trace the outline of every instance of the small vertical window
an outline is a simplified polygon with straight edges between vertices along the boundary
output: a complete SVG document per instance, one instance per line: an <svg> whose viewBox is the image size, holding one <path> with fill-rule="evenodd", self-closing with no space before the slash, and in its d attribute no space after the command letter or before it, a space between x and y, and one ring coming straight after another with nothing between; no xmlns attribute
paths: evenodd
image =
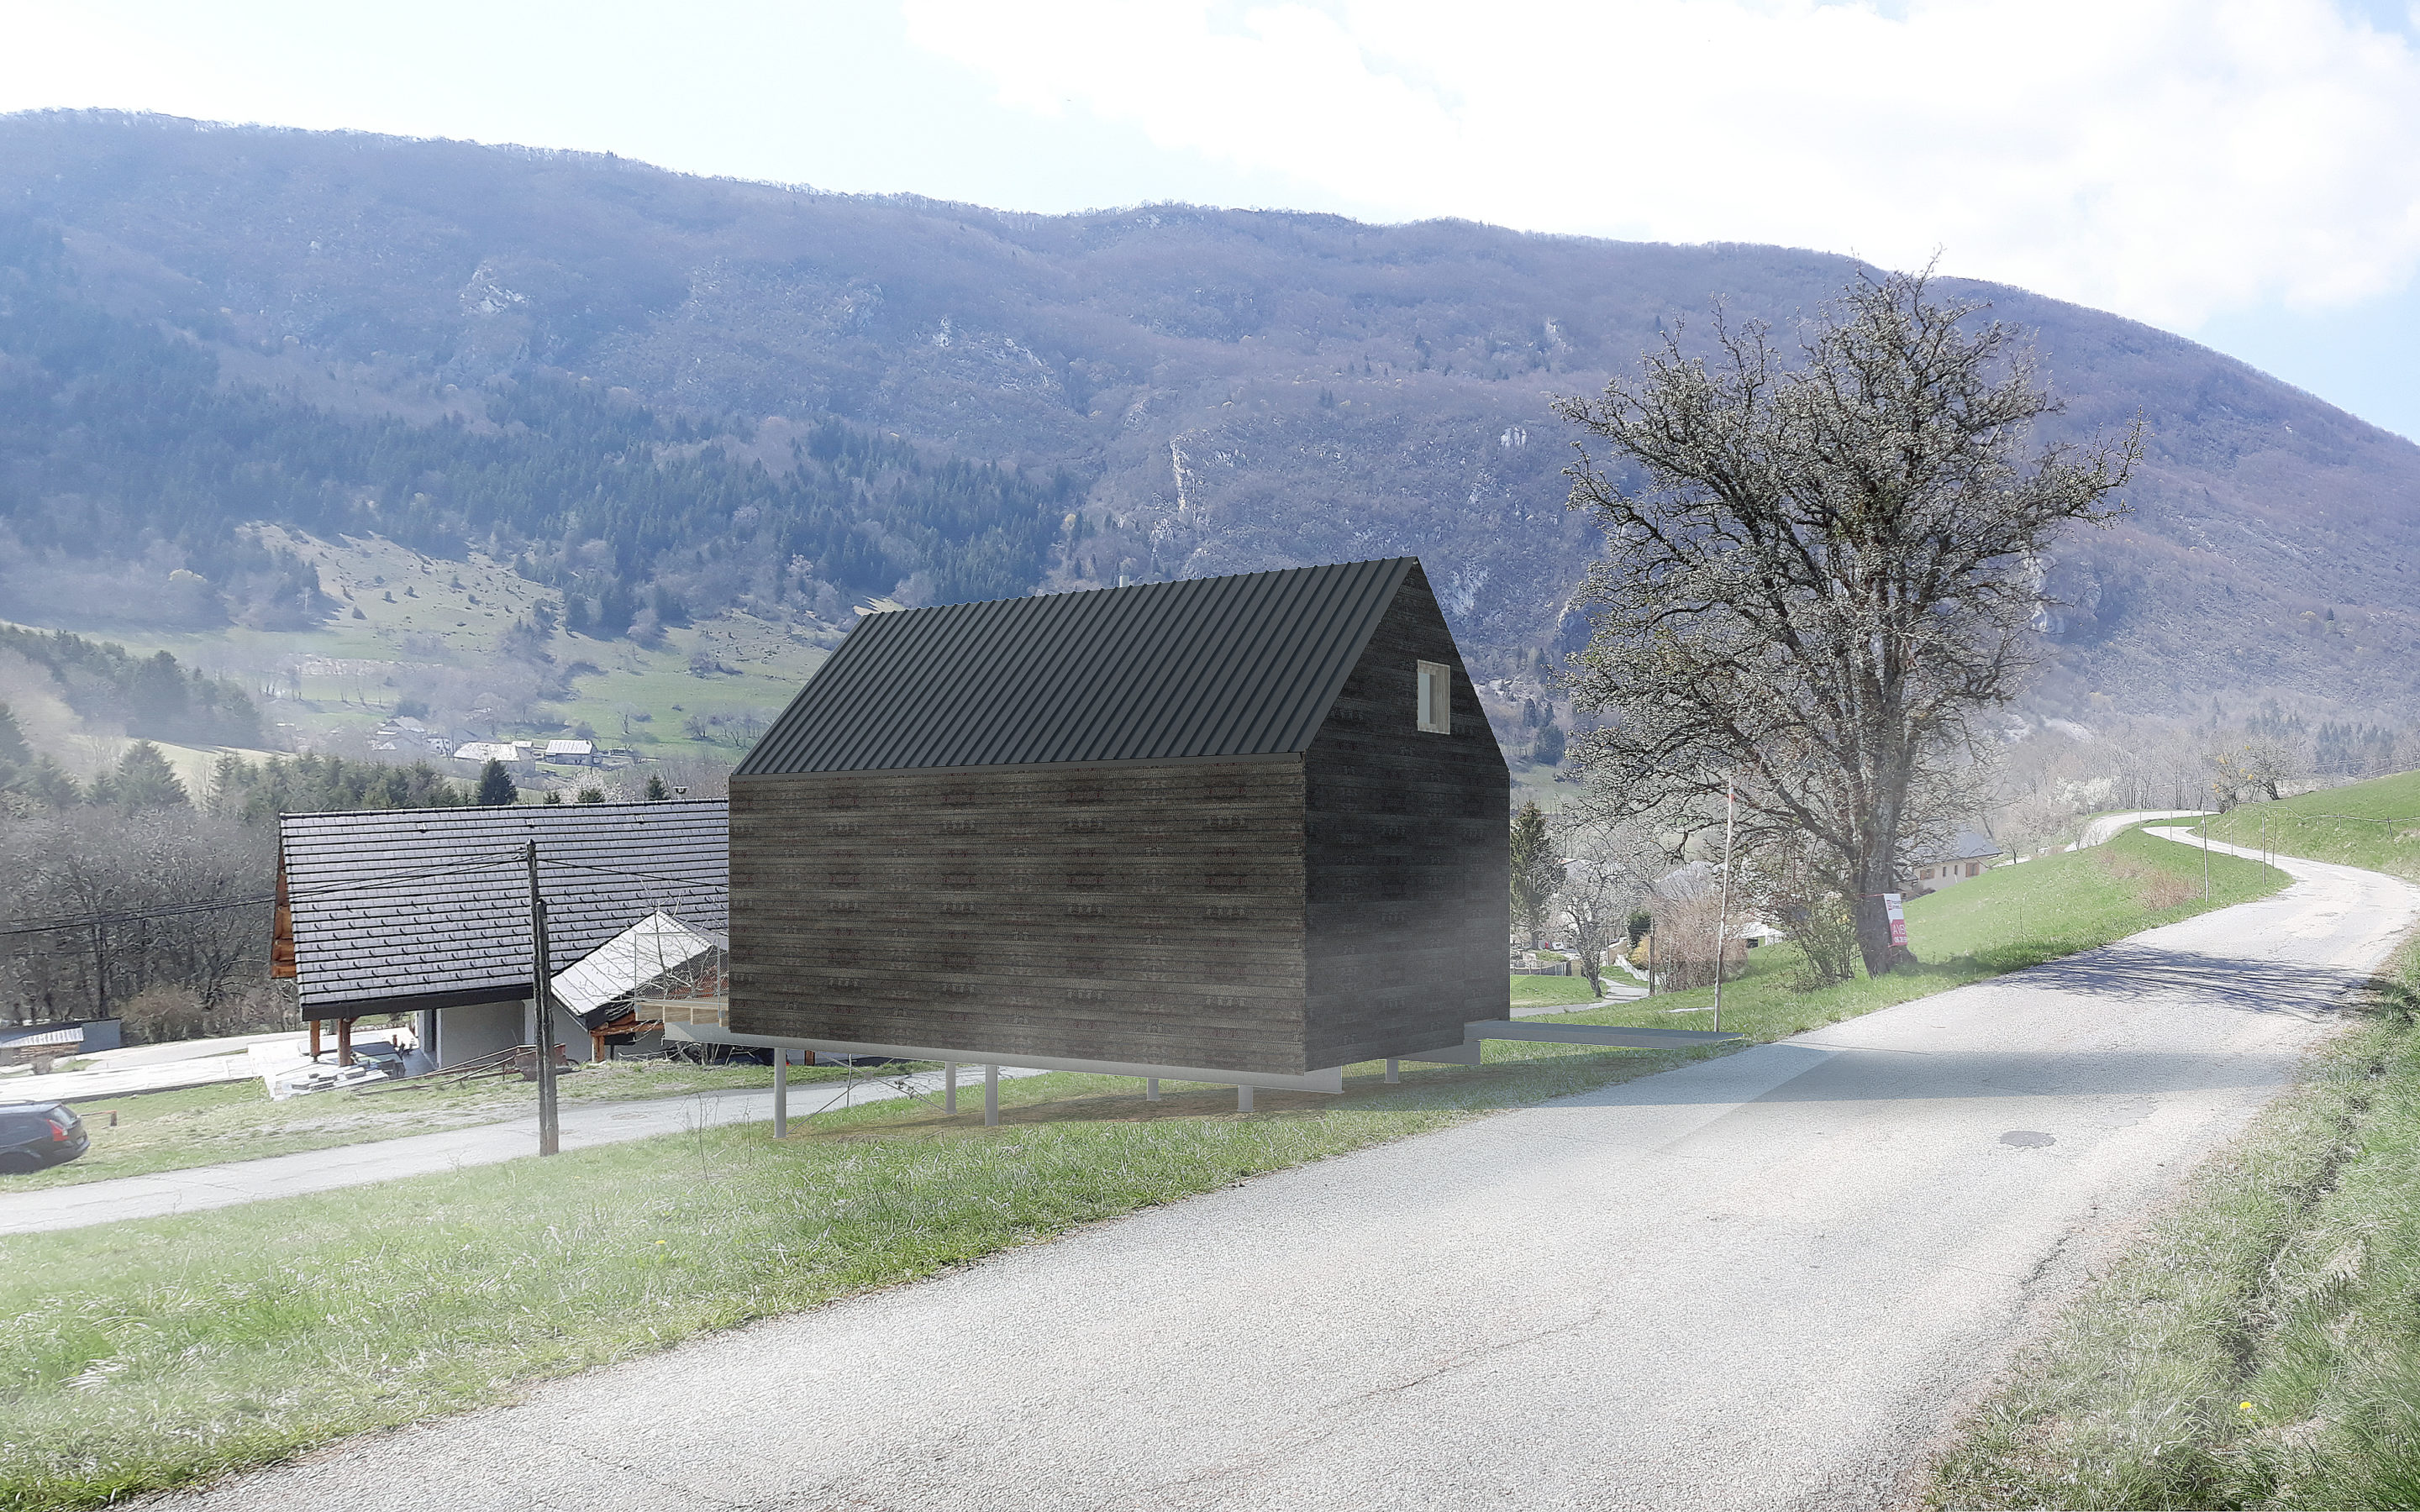
<svg viewBox="0 0 2420 1512"><path fill-rule="evenodd" d="M1421 732L1450 733L1450 670L1444 664L1422 661L1418 663L1418 727Z"/></svg>

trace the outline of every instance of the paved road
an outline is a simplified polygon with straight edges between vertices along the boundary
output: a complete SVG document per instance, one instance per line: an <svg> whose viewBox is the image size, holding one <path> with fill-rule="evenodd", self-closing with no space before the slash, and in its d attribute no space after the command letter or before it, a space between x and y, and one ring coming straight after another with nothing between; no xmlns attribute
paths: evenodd
<svg viewBox="0 0 2420 1512"><path fill-rule="evenodd" d="M2104 815L2088 822L2074 849L2091 848L2105 843L2125 828L2149 821L2176 818L2198 818L2202 810L2143 810Z"/></svg>
<svg viewBox="0 0 2420 1512"><path fill-rule="evenodd" d="M97 1070L112 1072L200 1058L242 1055L255 1045L287 1045L298 1047L307 1044L307 1032L281 1031L267 1033L203 1039L129 1046L95 1052L82 1057Z"/></svg>
<svg viewBox="0 0 2420 1512"><path fill-rule="evenodd" d="M0 1234L74 1228L134 1218L155 1217L410 1178L536 1155L535 1111L528 1118L289 1155L0 1195ZM770 1121L773 1094L758 1090L701 1093L651 1101L573 1104L560 1112L560 1140L565 1150L738 1122ZM933 1072L880 1080L800 1082L791 1088L791 1116L801 1119L830 1106L887 1100L914 1092L939 1096L944 1073ZM961 1107L980 1109L983 1093L980 1068L961 1068ZM1002 1079L1042 1072L1003 1067Z"/></svg>
<svg viewBox="0 0 2420 1512"><path fill-rule="evenodd" d="M534 1391L519 1405L356 1443L192 1499L212 1512L385 1508L405 1485L418 1509L619 1509L1834 1508L1887 1505L1953 1409L2149 1207L2289 1081L2341 998L2420 911L2420 890L2370 873L2297 861L2287 892L2035 969L1672 1072L1262 1179L1001 1257L948 1276L735 1332ZM645 1427L584 1434L582 1422Z"/></svg>
<svg viewBox="0 0 2420 1512"><path fill-rule="evenodd" d="M1648 995L1643 985L1627 983L1607 978L1602 995L1591 1001L1583 1003L1545 1004L1513 1008L1509 1011L1510 1017L1516 1020L1577 1012L1644 1000Z"/></svg>

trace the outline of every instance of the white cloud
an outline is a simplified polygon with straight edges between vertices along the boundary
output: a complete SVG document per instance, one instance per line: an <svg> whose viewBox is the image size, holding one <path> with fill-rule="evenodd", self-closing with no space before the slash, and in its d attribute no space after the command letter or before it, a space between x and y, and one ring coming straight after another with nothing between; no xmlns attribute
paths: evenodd
<svg viewBox="0 0 2420 1512"><path fill-rule="evenodd" d="M1749 239L1853 253L1908 267L1944 247L1947 270L2008 282L2179 328L2254 304L2335 308L2402 288L2420 267L2420 60L2409 37L2350 19L2328 0L1906 0L1887 7L1791 0L1547 0L1515 8L1419 0L1225 4L1064 0L1045 8L958 0L905 0L911 39L995 80L1001 103L1045 116L1074 106L1140 129L1157 145L1253 171L1284 173L1382 216L1463 215L1527 228L1678 241Z"/></svg>

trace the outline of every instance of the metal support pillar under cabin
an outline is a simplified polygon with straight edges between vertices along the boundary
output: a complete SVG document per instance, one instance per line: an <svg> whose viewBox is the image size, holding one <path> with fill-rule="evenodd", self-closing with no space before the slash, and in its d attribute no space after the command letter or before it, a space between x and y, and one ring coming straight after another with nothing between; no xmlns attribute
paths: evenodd
<svg viewBox="0 0 2420 1512"><path fill-rule="evenodd" d="M789 1051L777 1047L774 1052L773 1138L786 1138L788 1115L788 1064Z"/></svg>
<svg viewBox="0 0 2420 1512"><path fill-rule="evenodd" d="M1391 1084L1400 1083L1400 1063L1397 1057L1388 1057L1386 1061L1385 1082Z"/></svg>
<svg viewBox="0 0 2420 1512"><path fill-rule="evenodd" d="M957 1077L957 1063L945 1061L945 1113L954 1115L956 1111Z"/></svg>
<svg viewBox="0 0 2420 1512"><path fill-rule="evenodd" d="M1254 1088L1249 1084L1244 1084L1237 1087L1237 1105L1239 1113L1249 1113L1254 1110Z"/></svg>
<svg viewBox="0 0 2420 1512"><path fill-rule="evenodd" d="M1146 1101L1155 1103L1160 1100L1159 1091L1159 1079L1156 1077L1146 1078L1146 1088L1145 1093Z"/></svg>
<svg viewBox="0 0 2420 1512"><path fill-rule="evenodd" d="M999 1122L999 1078L1000 1067L996 1064L985 1065L985 1125L996 1126Z"/></svg>

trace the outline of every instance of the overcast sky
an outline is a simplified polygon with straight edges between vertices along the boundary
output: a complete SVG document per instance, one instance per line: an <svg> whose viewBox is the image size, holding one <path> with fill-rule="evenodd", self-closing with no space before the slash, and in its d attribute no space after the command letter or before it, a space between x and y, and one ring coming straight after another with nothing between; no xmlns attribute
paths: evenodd
<svg viewBox="0 0 2420 1512"><path fill-rule="evenodd" d="M1546 0L1528 5L1347 0L1131 4L1111 0L863 0L853 3L364 3L0 0L0 110L99 105L217 119L609 150L682 170L1051 211L1162 200L1328 210L1385 222L1450 214L1523 228L1672 241L1742 240L1816 248L1911 267L1940 250L1944 269L2113 310L2210 343L2408 437L2420 438L2420 0Z"/></svg>

